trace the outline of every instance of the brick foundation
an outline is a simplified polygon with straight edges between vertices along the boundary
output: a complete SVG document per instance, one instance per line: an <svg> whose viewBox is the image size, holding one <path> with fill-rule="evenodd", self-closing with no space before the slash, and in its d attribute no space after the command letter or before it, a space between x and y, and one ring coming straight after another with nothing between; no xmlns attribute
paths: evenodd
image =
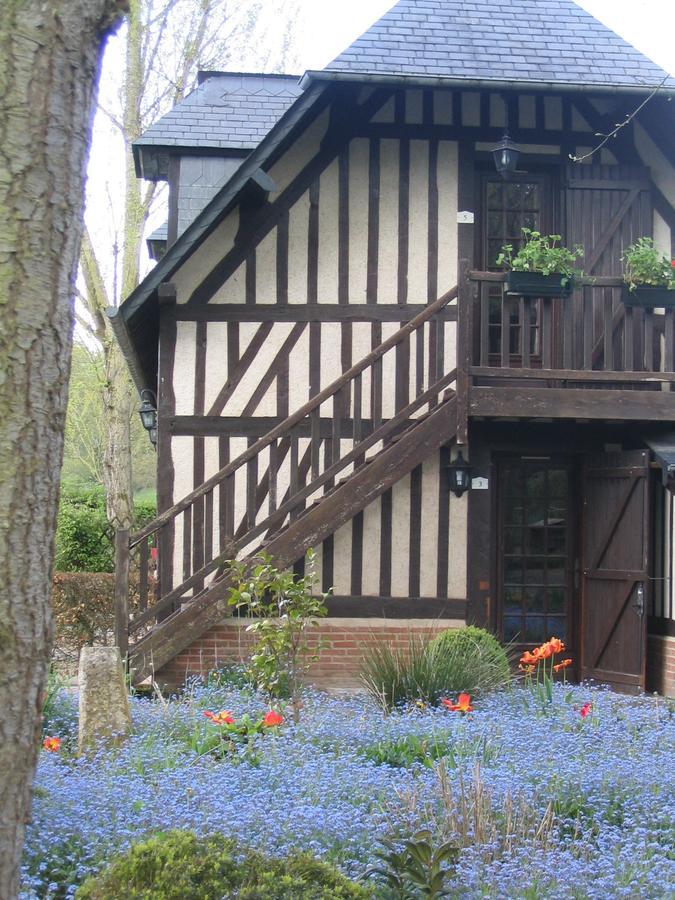
<svg viewBox="0 0 675 900"><path fill-rule="evenodd" d="M648 692L655 692L670 697L675 697L675 637L662 636L650 634L648 638L646 688Z"/></svg>
<svg viewBox="0 0 675 900"><path fill-rule="evenodd" d="M419 619L407 620L368 618L326 618L311 633L323 639L324 646L317 661L312 664L307 681L320 687L351 688L358 686L358 673L364 648L378 640L385 639L395 646L407 647L409 635L432 635L448 628L461 627L465 623L460 620ZM203 674L225 664L246 661L253 637L245 632L246 621L227 619L191 645L156 674L158 682L171 687L180 687L188 675Z"/></svg>

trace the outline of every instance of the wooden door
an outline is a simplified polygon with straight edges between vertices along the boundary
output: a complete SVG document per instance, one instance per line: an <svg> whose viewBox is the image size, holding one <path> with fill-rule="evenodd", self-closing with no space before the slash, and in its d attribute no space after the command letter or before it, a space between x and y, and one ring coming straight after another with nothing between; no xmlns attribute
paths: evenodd
<svg viewBox="0 0 675 900"><path fill-rule="evenodd" d="M619 165L570 165L566 172L564 196L565 216L565 239L568 246L581 244L585 252L579 264L586 276L621 276L623 272L622 256L626 248L640 237L652 235L653 219L650 178L648 170L642 167ZM561 360L564 368L598 368L613 371L641 369L644 353L642 329L643 312L630 310L627 322L620 287L607 287L602 290L587 288L577 289L567 305L571 315L565 317L564 349ZM605 339L605 331L611 331L611 338Z"/></svg>
<svg viewBox="0 0 675 900"><path fill-rule="evenodd" d="M649 456L647 451L629 451L595 455L588 458L584 467L583 490L583 527L582 550L583 580L581 622L581 676L607 683L620 690L634 692L644 687L649 549Z"/></svg>

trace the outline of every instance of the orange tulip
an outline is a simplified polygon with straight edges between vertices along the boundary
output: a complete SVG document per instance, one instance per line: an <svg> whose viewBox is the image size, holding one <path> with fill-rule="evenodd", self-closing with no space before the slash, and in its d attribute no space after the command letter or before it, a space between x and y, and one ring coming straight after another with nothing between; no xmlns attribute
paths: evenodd
<svg viewBox="0 0 675 900"><path fill-rule="evenodd" d="M235 720L231 712L224 710L218 713L214 713L207 710L202 714L209 719L216 725L234 724Z"/></svg>
<svg viewBox="0 0 675 900"><path fill-rule="evenodd" d="M566 668L571 665L573 661L571 658L568 658L563 660L559 663L553 666L553 671L557 672Z"/></svg>
<svg viewBox="0 0 675 900"><path fill-rule="evenodd" d="M564 651L565 647L564 643L559 639L553 636L548 643L553 653L560 653Z"/></svg>
<svg viewBox="0 0 675 900"><path fill-rule="evenodd" d="M51 737L45 737L43 741L43 748L49 752L58 752L60 748L61 743L61 739L56 736Z"/></svg>
<svg viewBox="0 0 675 900"><path fill-rule="evenodd" d="M452 701L444 697L441 702L449 711L458 711L462 713L467 713L473 711L473 707L471 705L471 696L467 693L460 693L458 697L457 703L452 703Z"/></svg>
<svg viewBox="0 0 675 900"><path fill-rule="evenodd" d="M535 666L531 664L527 665L522 665L522 664L518 667L522 670L528 675L532 675L533 674L535 670Z"/></svg>
<svg viewBox="0 0 675 900"><path fill-rule="evenodd" d="M263 718L262 723L263 727L275 727L281 725L283 722L283 718L280 714L273 710L268 711Z"/></svg>
<svg viewBox="0 0 675 900"><path fill-rule="evenodd" d="M520 664L524 666L534 666L538 664L539 658L537 654L527 651L523 653L520 659Z"/></svg>

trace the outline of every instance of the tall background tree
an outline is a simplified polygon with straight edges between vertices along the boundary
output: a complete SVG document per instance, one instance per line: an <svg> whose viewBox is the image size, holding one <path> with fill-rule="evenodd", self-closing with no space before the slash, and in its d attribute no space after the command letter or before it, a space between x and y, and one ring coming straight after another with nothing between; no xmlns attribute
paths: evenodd
<svg viewBox="0 0 675 900"><path fill-rule="evenodd" d="M257 70L287 70L294 65L291 36L300 0L130 0L129 12L117 46L104 63L104 73L120 85L101 99L100 110L118 136L124 157L119 184L109 182L106 191L109 201L101 209L102 195L89 197L87 222L83 238L80 265L80 329L100 354L97 366L101 415L79 422L102 421L105 432L98 472L106 492L108 520L116 527L129 527L133 521L132 420L136 416L137 398L105 312L107 307L119 304L137 285L142 273L142 245L148 219L161 194L156 183L142 183L136 178L131 148L134 141L169 108L179 102L195 82L197 70L253 67ZM104 215L109 227L94 228ZM68 421L76 422L76 411L71 412ZM120 208L114 203L117 197L124 198ZM143 453L137 440L136 450Z"/></svg>
<svg viewBox="0 0 675 900"><path fill-rule="evenodd" d="M11 900L17 895L20 857L38 748L39 721L51 647L50 586L72 330L72 294L80 241L84 178L102 41L122 13L123 0L4 0L0 5L0 296L0 570L3 576L0 591L0 898Z"/></svg>

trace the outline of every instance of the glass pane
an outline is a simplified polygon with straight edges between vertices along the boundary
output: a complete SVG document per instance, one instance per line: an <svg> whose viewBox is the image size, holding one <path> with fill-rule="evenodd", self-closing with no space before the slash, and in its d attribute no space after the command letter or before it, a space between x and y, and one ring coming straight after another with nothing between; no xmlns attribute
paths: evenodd
<svg viewBox="0 0 675 900"><path fill-rule="evenodd" d="M548 609L549 613L565 613L565 593L564 588L554 587L549 589L548 594Z"/></svg>
<svg viewBox="0 0 675 900"><path fill-rule="evenodd" d="M493 268L496 266L495 261L501 250L504 241L501 237L497 239L488 239L488 267Z"/></svg>
<svg viewBox="0 0 675 900"><path fill-rule="evenodd" d="M548 524L554 526L564 526L566 523L566 505L557 500L551 502L549 506L548 517Z"/></svg>
<svg viewBox="0 0 675 900"><path fill-rule="evenodd" d="M547 514L547 505L544 501L530 500L527 505L525 520L530 529L543 529L546 524Z"/></svg>
<svg viewBox="0 0 675 900"><path fill-rule="evenodd" d="M506 558L504 566L504 576L505 584L517 585L522 584L522 562L521 558Z"/></svg>
<svg viewBox="0 0 675 900"><path fill-rule="evenodd" d="M547 563L548 581L549 585L565 585L566 583L565 559L548 558Z"/></svg>
<svg viewBox="0 0 675 900"><path fill-rule="evenodd" d="M502 238L503 236L503 222L502 213L498 211L488 213L488 236Z"/></svg>
<svg viewBox="0 0 675 900"><path fill-rule="evenodd" d="M487 187L487 196L488 208L501 208L502 204L503 186L503 182L488 182Z"/></svg>
<svg viewBox="0 0 675 900"><path fill-rule="evenodd" d="M505 185L505 206L509 209L520 209L522 206L522 194L523 185L519 183L509 183Z"/></svg>
<svg viewBox="0 0 675 900"><path fill-rule="evenodd" d="M523 473L521 467L509 467L504 469L503 479L505 488L505 495L511 497L518 497L522 496L523 488Z"/></svg>
<svg viewBox="0 0 675 900"><path fill-rule="evenodd" d="M518 240L522 237L521 232L521 217L518 211L511 211L506 213L506 235L509 240Z"/></svg>
<svg viewBox="0 0 675 900"><path fill-rule="evenodd" d="M503 621L503 638L505 642L513 641L515 639L519 637L521 630L521 620L520 616L504 616Z"/></svg>
<svg viewBox="0 0 675 900"><path fill-rule="evenodd" d="M530 585L541 585L545 584L545 575L546 561L545 557L530 557L524 559L524 583Z"/></svg>
<svg viewBox="0 0 675 900"><path fill-rule="evenodd" d="M522 554L523 550L522 528L506 528L504 535L504 551L506 555Z"/></svg>
<svg viewBox="0 0 675 900"><path fill-rule="evenodd" d="M543 587L529 587L523 589L523 603L526 614L539 612L541 613L545 612L545 605L546 589Z"/></svg>
<svg viewBox="0 0 675 900"><path fill-rule="evenodd" d="M505 513L505 520L507 525L520 525L523 521L523 516L524 508L521 503L519 503L515 500L507 502L507 507Z"/></svg>
<svg viewBox="0 0 675 900"><path fill-rule="evenodd" d="M544 615L540 616L527 616L525 619L524 640L527 642L540 643L546 640L545 626L546 622Z"/></svg>
<svg viewBox="0 0 675 900"><path fill-rule="evenodd" d="M539 230L539 217L538 213L534 212L525 212L522 216L522 226L529 229L534 230Z"/></svg>
<svg viewBox="0 0 675 900"><path fill-rule="evenodd" d="M564 555L566 551L566 529L562 528L549 528L547 532L547 553L556 556Z"/></svg>
<svg viewBox="0 0 675 900"><path fill-rule="evenodd" d="M528 497L543 497L546 493L546 472L543 470L531 470L526 477L526 492Z"/></svg>
<svg viewBox="0 0 675 900"><path fill-rule="evenodd" d="M524 209L533 210L537 210L540 208L539 197L539 187L537 183L528 183L521 186L522 205Z"/></svg>
<svg viewBox="0 0 675 900"><path fill-rule="evenodd" d="M504 609L506 613L520 613L522 601L522 593L520 588L516 587L509 587L504 590Z"/></svg>
<svg viewBox="0 0 675 900"><path fill-rule="evenodd" d="M549 471L549 494L551 497L562 498L566 498L568 485L568 474L566 470L561 470L553 469Z"/></svg>
<svg viewBox="0 0 675 900"><path fill-rule="evenodd" d="M564 641L566 640L566 623L564 617L553 617L549 616L547 619L547 632L546 639L554 636Z"/></svg>

